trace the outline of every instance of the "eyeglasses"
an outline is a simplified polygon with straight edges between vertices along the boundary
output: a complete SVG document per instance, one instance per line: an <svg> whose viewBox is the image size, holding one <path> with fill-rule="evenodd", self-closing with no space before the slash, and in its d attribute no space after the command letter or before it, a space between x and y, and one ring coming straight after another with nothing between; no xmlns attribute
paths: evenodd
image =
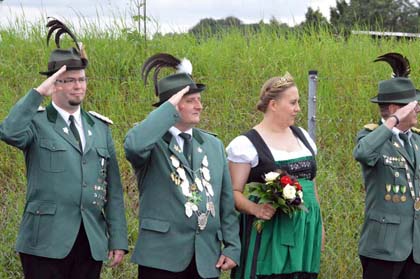
<svg viewBox="0 0 420 279"><path fill-rule="evenodd" d="M76 82L78 82L82 84L82 83L86 83L88 81L88 77L80 77L78 78L67 78L62 80L58 80L54 81L57 83L66 84L76 84Z"/></svg>

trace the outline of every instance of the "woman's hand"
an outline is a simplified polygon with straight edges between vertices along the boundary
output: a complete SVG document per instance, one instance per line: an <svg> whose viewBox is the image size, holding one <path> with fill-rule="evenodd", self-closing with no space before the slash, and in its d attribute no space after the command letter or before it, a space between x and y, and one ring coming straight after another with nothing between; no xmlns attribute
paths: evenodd
<svg viewBox="0 0 420 279"><path fill-rule="evenodd" d="M276 209L274 209L272 205L268 204L255 204L254 212L253 216L254 215L259 219L265 220L269 220L272 218L276 211Z"/></svg>

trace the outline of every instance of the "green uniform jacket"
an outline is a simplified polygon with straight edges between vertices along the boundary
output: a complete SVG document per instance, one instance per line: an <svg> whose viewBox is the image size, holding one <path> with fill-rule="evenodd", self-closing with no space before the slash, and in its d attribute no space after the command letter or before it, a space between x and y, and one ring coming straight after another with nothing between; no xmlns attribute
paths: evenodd
<svg viewBox="0 0 420 279"><path fill-rule="evenodd" d="M0 138L7 143L20 149L24 152L26 166L27 186L26 203L15 250L22 253L51 258L64 258L70 251L76 239L82 220L89 241L93 259L100 261L107 260L107 251L117 249L128 250L127 233L122 188L114 147L109 128L105 123L82 110L83 127L86 139L85 149L83 155L76 141L66 123L51 104L43 111L37 110L44 97L33 89L15 105L7 117L0 125Z"/></svg>
<svg viewBox="0 0 420 279"><path fill-rule="evenodd" d="M204 156L208 156L208 166L214 191L215 217L209 216L206 228L202 231L198 228L196 215L192 214L191 218L186 217L184 204L186 200L180 188L171 179L171 173L175 170L170 159L171 155L175 156L183 165L188 165L175 139L167 130L179 120L179 115L172 104L166 102L154 111L143 121L131 129L127 134L124 145L127 158L131 163L137 174L140 197L139 223L139 235L132 258L132 262L145 266L176 272L184 271L195 254L197 268L200 276L206 278L219 276L220 272L215 266L219 257L223 254L238 263L240 255L240 243L238 235L239 227L235 210L231 182L223 145L216 137L197 129L193 128L193 152L192 157L194 170L199 170ZM200 205L200 211L205 211L205 196ZM185 167L189 179L193 176L191 171ZM223 242L224 248L222 253L221 247Z"/></svg>
<svg viewBox="0 0 420 279"><path fill-rule="evenodd" d="M420 264L420 211L414 211L414 202L410 194L407 178L406 161L408 165L408 172L414 185L416 197L419 193L420 179L420 136L414 132L411 140L415 155L415 165L410 161L407 153L395 135L384 124L375 129L365 129L359 132L356 146L354 150L354 158L361 163L366 193L365 210L365 218L359 245L359 254L367 257L389 261L403 261L413 252L415 262ZM406 195L406 201L401 203L401 196ZM405 187L406 193L402 193ZM387 194L391 195L386 198Z"/></svg>

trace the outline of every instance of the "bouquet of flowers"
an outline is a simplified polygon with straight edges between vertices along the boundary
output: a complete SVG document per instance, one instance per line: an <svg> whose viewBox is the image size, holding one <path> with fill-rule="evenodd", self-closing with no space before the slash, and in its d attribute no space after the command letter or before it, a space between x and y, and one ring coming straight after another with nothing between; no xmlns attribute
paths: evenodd
<svg viewBox="0 0 420 279"><path fill-rule="evenodd" d="M302 187L297 179L283 171L278 169L278 171L266 173L264 179L266 183L250 183L249 188L249 194L258 198L258 204L268 203L272 205L275 209L280 210L292 217L293 213L298 210L303 210L308 211L304 205ZM259 233L263 229L264 220L259 219L254 222L254 225Z"/></svg>

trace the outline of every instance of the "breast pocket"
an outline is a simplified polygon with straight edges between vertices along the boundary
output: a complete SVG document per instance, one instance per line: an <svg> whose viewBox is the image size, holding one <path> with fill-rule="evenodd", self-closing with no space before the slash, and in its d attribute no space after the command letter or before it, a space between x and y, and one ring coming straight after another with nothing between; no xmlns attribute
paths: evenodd
<svg viewBox="0 0 420 279"><path fill-rule="evenodd" d="M406 162L404 158L400 156L401 157L388 157L384 158L384 165L394 180L388 182L386 183L390 183L394 185L404 185L407 183L406 176Z"/></svg>
<svg viewBox="0 0 420 279"><path fill-rule="evenodd" d="M45 171L50 172L61 172L65 170L65 158L67 150L67 147L63 144L57 141L52 140L48 139L41 139L40 144L40 153L39 160L40 168Z"/></svg>

